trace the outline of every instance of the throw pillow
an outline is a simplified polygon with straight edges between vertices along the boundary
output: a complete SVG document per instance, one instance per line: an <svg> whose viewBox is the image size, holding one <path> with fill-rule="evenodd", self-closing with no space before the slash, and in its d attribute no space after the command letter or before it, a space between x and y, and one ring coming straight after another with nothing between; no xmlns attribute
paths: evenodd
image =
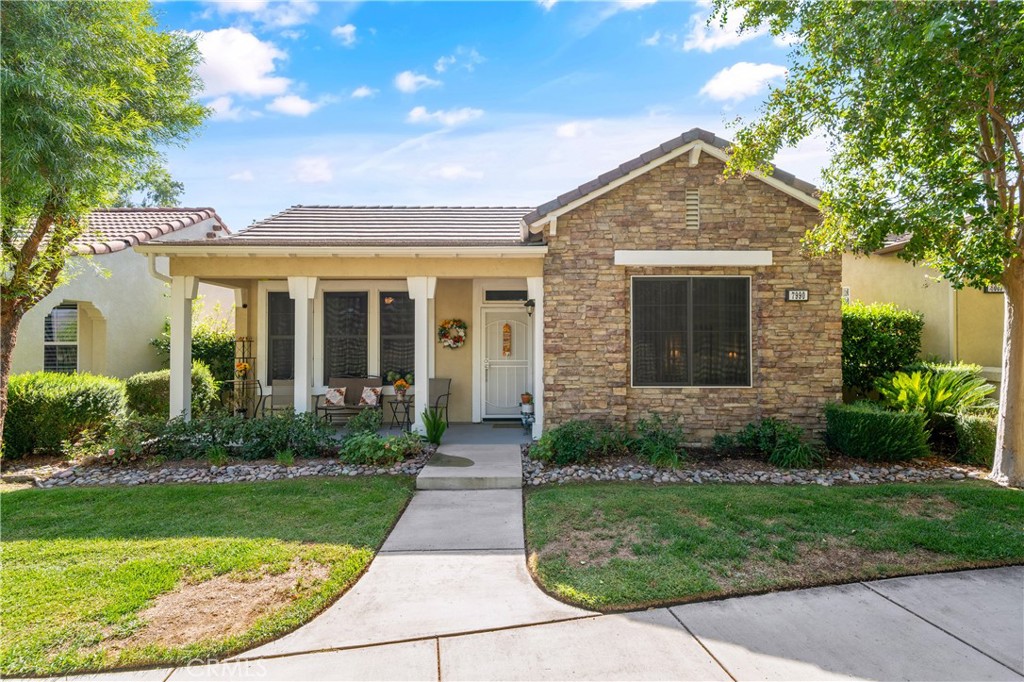
<svg viewBox="0 0 1024 682"><path fill-rule="evenodd" d="M341 387L339 388L328 388L325 393L325 399L328 404L334 406L344 406L347 387Z"/></svg>
<svg viewBox="0 0 1024 682"><path fill-rule="evenodd" d="M380 394L383 388L379 387L373 387L367 386L363 388L361 396L360 395L359 405L376 406L379 404Z"/></svg>

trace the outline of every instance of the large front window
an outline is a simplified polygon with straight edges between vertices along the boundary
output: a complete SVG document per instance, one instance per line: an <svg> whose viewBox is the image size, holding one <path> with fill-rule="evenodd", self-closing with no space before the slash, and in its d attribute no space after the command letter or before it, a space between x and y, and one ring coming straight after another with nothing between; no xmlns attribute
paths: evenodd
<svg viewBox="0 0 1024 682"><path fill-rule="evenodd" d="M380 292L380 352L381 376L387 378L391 373L403 376L412 373L415 367L415 303L406 292Z"/></svg>
<svg viewBox="0 0 1024 682"><path fill-rule="evenodd" d="M324 366L323 381L325 385L331 377L356 377L367 376L368 360L368 294L364 292L326 292L323 299L324 311Z"/></svg>
<svg viewBox="0 0 1024 682"><path fill-rule="evenodd" d="M295 326L294 303L287 292L269 292L268 297L268 384L272 385L275 380L294 380L294 330Z"/></svg>
<svg viewBox="0 0 1024 682"><path fill-rule="evenodd" d="M746 386L750 384L750 282L746 277L637 277L632 280L632 365L634 386Z"/></svg>
<svg viewBox="0 0 1024 682"><path fill-rule="evenodd" d="M44 356L43 369L47 372L72 373L77 372L78 360L78 308L76 304L63 304L56 307L44 318Z"/></svg>

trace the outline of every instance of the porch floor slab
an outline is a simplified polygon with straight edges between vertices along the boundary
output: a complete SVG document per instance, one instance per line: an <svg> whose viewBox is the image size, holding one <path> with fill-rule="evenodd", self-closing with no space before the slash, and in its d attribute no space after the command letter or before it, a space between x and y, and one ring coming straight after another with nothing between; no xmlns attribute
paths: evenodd
<svg viewBox="0 0 1024 682"><path fill-rule="evenodd" d="M410 503L402 518L382 547L381 552L460 550L524 550L524 540L521 491L511 489L492 490L419 491Z"/></svg>
<svg viewBox="0 0 1024 682"><path fill-rule="evenodd" d="M511 444L491 445L443 444L436 454L471 461L469 466L441 466L430 460L417 477L416 487L420 490L473 490L496 489L518 489L522 487L522 463L520 446Z"/></svg>

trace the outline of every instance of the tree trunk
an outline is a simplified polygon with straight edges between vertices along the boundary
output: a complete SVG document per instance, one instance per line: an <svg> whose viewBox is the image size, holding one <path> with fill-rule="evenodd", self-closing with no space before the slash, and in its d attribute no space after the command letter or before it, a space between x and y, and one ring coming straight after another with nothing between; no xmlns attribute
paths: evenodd
<svg viewBox="0 0 1024 682"><path fill-rule="evenodd" d="M0 458L3 454L3 430L8 404L8 387L12 356L18 330L23 314L12 305L6 305L6 300L4 305L0 306Z"/></svg>
<svg viewBox="0 0 1024 682"><path fill-rule="evenodd" d="M1005 311L1002 376L995 456L991 478L1000 484L1020 487L1024 486L1024 257L1019 256L1011 259L1004 273L1003 282L1005 289Z"/></svg>

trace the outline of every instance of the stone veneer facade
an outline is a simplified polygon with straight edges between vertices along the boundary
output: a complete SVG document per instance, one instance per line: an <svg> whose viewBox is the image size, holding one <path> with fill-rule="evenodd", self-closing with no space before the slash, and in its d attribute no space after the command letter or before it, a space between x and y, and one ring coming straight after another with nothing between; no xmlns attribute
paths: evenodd
<svg viewBox="0 0 1024 682"><path fill-rule="evenodd" d="M841 398L841 259L812 259L803 252L800 238L821 218L817 210L753 177L722 180L723 163L706 153L693 168L686 153L559 217L555 235L545 234L550 248L544 267L545 303L545 429L575 418L632 423L650 413L679 418L691 440L708 445L715 433L730 432L762 416L785 418L820 434L825 403ZM752 387L631 387L630 322L630 277L641 275L746 275L751 277ZM773 265L760 267L626 267L613 265L615 249L657 250L772 250ZM686 228L685 193L695 187L700 192L700 228ZM786 288L809 289L809 301L801 303L784 301Z"/></svg>

